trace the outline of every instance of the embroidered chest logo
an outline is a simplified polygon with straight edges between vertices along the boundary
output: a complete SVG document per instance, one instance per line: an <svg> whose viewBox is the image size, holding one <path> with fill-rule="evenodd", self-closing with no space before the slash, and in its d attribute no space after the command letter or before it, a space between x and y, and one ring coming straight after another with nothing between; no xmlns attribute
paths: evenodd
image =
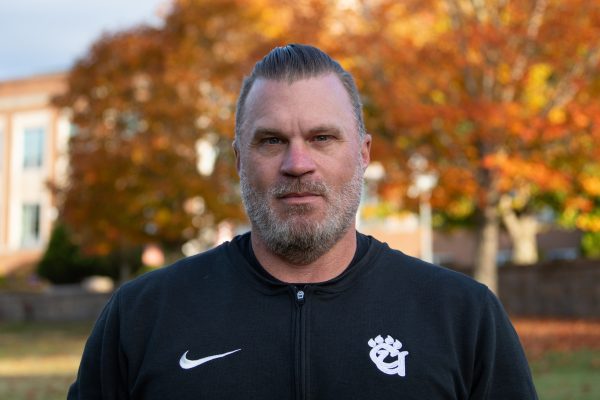
<svg viewBox="0 0 600 400"><path fill-rule="evenodd" d="M381 335L378 336L368 341L368 345L372 348L370 352L370 358L380 371L389 375L398 375L402 377L406 377L406 367L405 362L406 356L410 353L407 351L399 351L402 347L402 343L388 335L384 341Z"/></svg>
<svg viewBox="0 0 600 400"><path fill-rule="evenodd" d="M238 349L226 353L214 355L194 360L187 359L188 350L181 357L179 362L181 369L189 369L194 368L207 362L220 358L225 357L236 352L240 351L242 349Z"/></svg>

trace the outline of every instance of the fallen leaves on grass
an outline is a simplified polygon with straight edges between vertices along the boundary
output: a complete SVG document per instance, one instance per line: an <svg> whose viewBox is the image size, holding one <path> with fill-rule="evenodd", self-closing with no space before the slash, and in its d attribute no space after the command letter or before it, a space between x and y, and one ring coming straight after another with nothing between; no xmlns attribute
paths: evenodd
<svg viewBox="0 0 600 400"><path fill-rule="evenodd" d="M536 358L540 357L549 351L560 351L567 352L585 349L600 349L600 320L595 321L573 320L545 319L535 319L515 318L513 323L519 335L524 348L529 358Z"/></svg>

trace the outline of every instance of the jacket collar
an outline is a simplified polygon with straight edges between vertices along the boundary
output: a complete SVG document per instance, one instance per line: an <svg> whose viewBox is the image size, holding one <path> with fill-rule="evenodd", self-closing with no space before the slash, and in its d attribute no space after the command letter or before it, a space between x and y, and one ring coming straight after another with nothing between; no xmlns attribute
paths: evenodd
<svg viewBox="0 0 600 400"><path fill-rule="evenodd" d="M283 282L274 277L257 262L253 263L249 262L248 256L243 253L251 249L250 238L250 232L234 238L223 246L231 261L233 268L237 270L260 291L266 294L275 294L288 291L291 286L310 286L315 293L337 293L347 289L360 280L361 277L371 272L376 266L376 262L382 251L388 248L387 244L382 243L372 237L357 232L357 240L367 242L367 248L365 253L360 259L356 260L339 275L327 281L316 283L289 283Z"/></svg>

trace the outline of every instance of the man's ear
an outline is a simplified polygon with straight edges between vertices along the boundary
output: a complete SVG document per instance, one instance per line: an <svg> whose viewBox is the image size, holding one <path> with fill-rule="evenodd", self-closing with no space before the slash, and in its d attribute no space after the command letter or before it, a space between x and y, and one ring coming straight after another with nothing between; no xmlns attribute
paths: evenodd
<svg viewBox="0 0 600 400"><path fill-rule="evenodd" d="M236 139L234 139L232 143L232 146L234 153L236 161L236 169L239 175L240 169L240 156L239 151L238 144Z"/></svg>
<svg viewBox="0 0 600 400"><path fill-rule="evenodd" d="M369 134L365 134L365 135L362 141L361 148L361 159L363 167L363 169L366 169L370 162L370 152L371 148L372 136Z"/></svg>

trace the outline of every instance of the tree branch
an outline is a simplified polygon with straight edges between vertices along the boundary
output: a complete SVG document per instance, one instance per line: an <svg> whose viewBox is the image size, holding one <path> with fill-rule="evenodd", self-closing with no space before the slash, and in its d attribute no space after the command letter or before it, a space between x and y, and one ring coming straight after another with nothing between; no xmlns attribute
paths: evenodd
<svg viewBox="0 0 600 400"><path fill-rule="evenodd" d="M516 214L511 205L512 201L509 195L505 195L507 194L501 196L499 203L499 212L503 222L511 237L517 237L520 228L518 218Z"/></svg>
<svg viewBox="0 0 600 400"><path fill-rule="evenodd" d="M524 48L517 58L513 66L511 73L511 84L503 91L502 98L503 100L508 102L513 100L516 92L516 83L523 78L529 58L533 52L535 40L538 36L540 28L542 24L544 15L546 11L548 3L548 0L537 0L528 23L525 40Z"/></svg>
<svg viewBox="0 0 600 400"><path fill-rule="evenodd" d="M577 86L574 81L578 78L587 78L597 71L597 66L600 61L600 45L590 50L585 58L580 62L575 64L571 70L562 78L558 84L553 98L549 101L541 112L542 116L546 116L554 107L562 107L571 101L577 93Z"/></svg>
<svg viewBox="0 0 600 400"><path fill-rule="evenodd" d="M446 0L448 7L453 27L456 32L461 32L461 27L464 27L464 19L461 17L465 14L460 10L460 6L456 0ZM467 63L463 69L466 89L468 94L472 97L476 97L477 93L477 85L471 66ZM461 51L465 56L468 51L468 45L464 34L460 34L458 44Z"/></svg>
<svg viewBox="0 0 600 400"><path fill-rule="evenodd" d="M479 23L484 22L487 18L487 12L485 5L484 5L482 0L470 0L470 2L473 8L475 15Z"/></svg>

